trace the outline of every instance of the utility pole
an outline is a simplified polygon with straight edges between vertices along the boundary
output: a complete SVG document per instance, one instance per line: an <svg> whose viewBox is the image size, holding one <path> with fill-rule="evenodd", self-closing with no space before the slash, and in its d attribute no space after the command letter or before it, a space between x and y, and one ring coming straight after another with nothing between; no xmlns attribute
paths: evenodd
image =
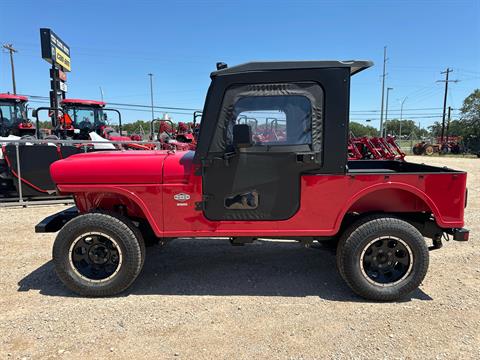
<svg viewBox="0 0 480 360"><path fill-rule="evenodd" d="M439 80L436 82L445 82L444 100L443 105L442 123L441 134L441 144L443 144L445 128L446 107L447 103L448 91L448 83L451 82L457 82L460 80L449 80L449 73L453 72L453 70L447 67L446 71L441 72L441 74L445 74L445 80Z"/></svg>
<svg viewBox="0 0 480 360"><path fill-rule="evenodd" d="M384 46L384 56L383 65L382 84L382 88L381 105L380 124L380 136L382 136L383 132L383 121L384 101L385 84L386 72L387 52L387 48L388 47Z"/></svg>
<svg viewBox="0 0 480 360"><path fill-rule="evenodd" d="M388 117L388 113L389 97L389 92L394 89L390 87L387 87L386 107L385 114L385 127L384 125L385 132L384 130L385 134L384 137L386 137L386 129ZM381 136L383 136L382 133Z"/></svg>
<svg viewBox="0 0 480 360"><path fill-rule="evenodd" d="M399 131L399 139L401 140L402 133L402 129L403 113L403 108L404 104L408 97L406 97L402 100L401 105L400 114Z"/></svg>
<svg viewBox="0 0 480 360"><path fill-rule="evenodd" d="M449 105L448 110L447 124L446 129L446 140L448 143L449 129L451 117L451 108Z"/></svg>
<svg viewBox="0 0 480 360"><path fill-rule="evenodd" d="M4 44L3 47L4 48L9 51L10 55L11 71L12 80L13 88L13 93L16 94L16 88L15 73L14 66L13 53L17 52L18 51L13 48L13 44Z"/></svg>
<svg viewBox="0 0 480 360"><path fill-rule="evenodd" d="M150 78L150 86L151 104L151 110L152 122L154 119L154 108L153 91L153 75L154 74L150 73L148 75Z"/></svg>
<svg viewBox="0 0 480 360"><path fill-rule="evenodd" d="M99 86L99 87L101 98L102 103L104 100L104 94L103 90L101 86Z"/></svg>

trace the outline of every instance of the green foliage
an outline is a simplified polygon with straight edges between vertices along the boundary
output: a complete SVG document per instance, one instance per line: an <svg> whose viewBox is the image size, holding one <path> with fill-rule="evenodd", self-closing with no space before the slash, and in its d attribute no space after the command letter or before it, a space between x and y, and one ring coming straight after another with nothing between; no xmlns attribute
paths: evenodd
<svg viewBox="0 0 480 360"><path fill-rule="evenodd" d="M460 110L461 116L460 122L465 129L466 135L470 135L480 137L480 89L475 89L468 97L464 99L463 105Z"/></svg>
<svg viewBox="0 0 480 360"><path fill-rule="evenodd" d="M385 126L387 134L392 135L399 136L400 132L400 123L401 127L402 138L410 136L410 135L418 137L422 136L426 136L429 132L425 129L420 129L416 123L412 120L406 120L392 119L386 121Z"/></svg>
<svg viewBox="0 0 480 360"><path fill-rule="evenodd" d="M448 130L448 136L462 136L465 140L472 139L480 139L480 89L475 89L470 95L466 97L460 110L460 119L451 121ZM429 127L433 136L441 136L441 122L436 122L431 126ZM445 135L447 130L445 128Z"/></svg>
<svg viewBox="0 0 480 360"><path fill-rule="evenodd" d="M40 129L52 129L52 125L50 121L39 121L40 127L39 125Z"/></svg>
<svg viewBox="0 0 480 360"><path fill-rule="evenodd" d="M402 138L408 137L411 135L415 137L426 136L429 132L425 129L420 129L417 125L413 120L401 120L401 126ZM364 125L357 122L351 121L350 124L350 130L352 134L356 137L369 136L379 136L379 130L372 126L368 125ZM393 120L388 120L385 124L387 134L392 135L399 136L400 132L400 120L396 119L391 119Z"/></svg>
<svg viewBox="0 0 480 360"><path fill-rule="evenodd" d="M350 131L355 137L372 136L378 136L378 131L377 129L373 127L368 125L366 126L357 122L351 121L349 125Z"/></svg>
<svg viewBox="0 0 480 360"><path fill-rule="evenodd" d="M141 129L143 129L143 133L148 134L150 133L150 123L149 121L137 120L137 121L130 123L122 124L122 127L123 131L127 131L129 133L127 134L141 133Z"/></svg>
<svg viewBox="0 0 480 360"><path fill-rule="evenodd" d="M453 120L448 127L448 136L464 136L465 130L463 126L465 126L458 120ZM432 136L437 137L441 136L441 122L436 121L433 125L429 126ZM447 133L447 126L446 124L445 133L445 137Z"/></svg>

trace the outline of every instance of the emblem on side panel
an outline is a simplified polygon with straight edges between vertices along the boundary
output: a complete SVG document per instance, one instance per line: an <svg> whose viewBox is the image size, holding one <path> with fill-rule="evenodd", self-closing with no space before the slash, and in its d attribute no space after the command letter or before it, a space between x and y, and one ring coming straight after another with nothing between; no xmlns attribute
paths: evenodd
<svg viewBox="0 0 480 360"><path fill-rule="evenodd" d="M185 193L179 193L174 195L174 200L178 201L177 206L185 206L188 204L184 203L190 199L190 195Z"/></svg>

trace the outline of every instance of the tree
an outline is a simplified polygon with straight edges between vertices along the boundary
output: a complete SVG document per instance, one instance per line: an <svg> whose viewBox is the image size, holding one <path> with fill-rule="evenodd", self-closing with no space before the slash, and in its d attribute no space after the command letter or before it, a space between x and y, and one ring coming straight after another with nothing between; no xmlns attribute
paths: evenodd
<svg viewBox="0 0 480 360"><path fill-rule="evenodd" d="M464 136L465 134L465 130L460 120L453 120L448 127L448 136ZM442 126L441 122L436 121L433 125L429 126L430 131L433 137L440 137L441 135L441 130ZM446 136L447 134L447 124L446 126L444 135Z"/></svg>
<svg viewBox="0 0 480 360"><path fill-rule="evenodd" d="M392 135L399 136L400 132L400 122L401 124L401 128L402 138L405 136L409 136L413 134L417 137L426 136L429 132L425 129L420 129L417 125L414 120L406 120L392 119L385 122L385 126L387 134Z"/></svg>
<svg viewBox="0 0 480 360"><path fill-rule="evenodd" d="M366 126L357 122L351 121L349 125L350 129L350 131L355 137L372 136L378 136L378 131L377 129L373 127L368 125Z"/></svg>
<svg viewBox="0 0 480 360"><path fill-rule="evenodd" d="M465 136L473 136L480 137L480 89L475 89L471 94L464 99L463 105L460 110L460 122L463 127L465 131Z"/></svg>

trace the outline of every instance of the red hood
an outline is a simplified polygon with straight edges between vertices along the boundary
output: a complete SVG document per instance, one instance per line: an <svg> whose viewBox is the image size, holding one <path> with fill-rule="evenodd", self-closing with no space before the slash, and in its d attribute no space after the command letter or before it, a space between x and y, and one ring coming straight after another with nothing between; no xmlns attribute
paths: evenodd
<svg viewBox="0 0 480 360"><path fill-rule="evenodd" d="M140 150L138 151L105 151L75 155L66 159L54 162L50 168L52 179L57 184L160 184L164 182L163 172L165 171L167 182L171 180L176 181L187 178L190 172L194 152L182 152L170 153L164 150L158 150L152 151Z"/></svg>

